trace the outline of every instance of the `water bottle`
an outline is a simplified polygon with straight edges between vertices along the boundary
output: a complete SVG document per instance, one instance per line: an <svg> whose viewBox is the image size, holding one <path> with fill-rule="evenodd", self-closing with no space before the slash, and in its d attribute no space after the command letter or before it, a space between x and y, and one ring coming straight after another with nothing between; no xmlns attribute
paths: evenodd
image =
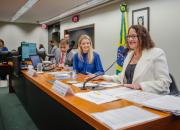
<svg viewBox="0 0 180 130"><path fill-rule="evenodd" d="M42 72L42 63L38 63L37 66L37 72Z"/></svg>
<svg viewBox="0 0 180 130"><path fill-rule="evenodd" d="M76 70L72 70L71 72L70 70L70 78L72 81L76 79Z"/></svg>

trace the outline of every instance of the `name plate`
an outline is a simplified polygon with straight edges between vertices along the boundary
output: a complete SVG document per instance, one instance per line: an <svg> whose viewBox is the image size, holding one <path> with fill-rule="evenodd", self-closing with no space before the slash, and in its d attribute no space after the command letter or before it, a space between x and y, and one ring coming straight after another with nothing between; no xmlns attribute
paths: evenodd
<svg viewBox="0 0 180 130"><path fill-rule="evenodd" d="M28 69L28 75L33 76L37 76L37 74L35 70L33 69Z"/></svg>
<svg viewBox="0 0 180 130"><path fill-rule="evenodd" d="M68 94L74 95L74 92L73 91L68 85L61 82L57 80L56 80L53 85L52 89L61 95L64 96Z"/></svg>

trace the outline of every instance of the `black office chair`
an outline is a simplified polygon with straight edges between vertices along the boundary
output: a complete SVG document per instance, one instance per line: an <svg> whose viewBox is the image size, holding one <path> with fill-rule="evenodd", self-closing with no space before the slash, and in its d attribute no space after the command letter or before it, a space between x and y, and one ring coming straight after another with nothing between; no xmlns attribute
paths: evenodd
<svg viewBox="0 0 180 130"><path fill-rule="evenodd" d="M177 87L174 79L172 75L170 73L169 75L172 81L169 88L170 90L170 95L176 95L176 96L180 95L180 93Z"/></svg>

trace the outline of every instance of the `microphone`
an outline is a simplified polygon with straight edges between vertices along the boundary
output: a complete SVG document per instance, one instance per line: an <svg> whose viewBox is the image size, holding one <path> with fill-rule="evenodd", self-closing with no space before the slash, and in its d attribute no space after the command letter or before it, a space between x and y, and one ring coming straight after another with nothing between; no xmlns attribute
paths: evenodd
<svg viewBox="0 0 180 130"><path fill-rule="evenodd" d="M86 87L86 83L87 83L92 80L99 76L104 75L105 72L106 73L117 61L116 59L104 72L104 73L98 74L93 77L89 78L83 83L83 87L80 89L84 90L88 89ZM98 86L94 86L94 87L91 88L94 89Z"/></svg>
<svg viewBox="0 0 180 130"><path fill-rule="evenodd" d="M122 54L125 58L126 57L129 51L129 48L125 47L124 48L122 52Z"/></svg>
<svg viewBox="0 0 180 130"><path fill-rule="evenodd" d="M104 75L104 74L105 73L117 62L118 59L116 59L104 72L104 73L102 73L94 76L94 77L89 78L83 83L83 87L80 89L85 90L87 89L86 86L87 83L92 80L99 76ZM122 52L122 55L125 57L127 54L129 50L129 49L125 47ZM98 87L98 84L97 86L93 86L92 89L96 89L94 88Z"/></svg>

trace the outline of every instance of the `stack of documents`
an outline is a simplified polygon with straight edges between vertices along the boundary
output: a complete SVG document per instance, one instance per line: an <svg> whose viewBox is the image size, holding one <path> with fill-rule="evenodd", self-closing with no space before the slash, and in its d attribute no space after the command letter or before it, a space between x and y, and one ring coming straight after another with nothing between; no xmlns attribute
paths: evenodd
<svg viewBox="0 0 180 130"><path fill-rule="evenodd" d="M114 87L122 85L117 83L111 82L100 82L96 83L88 82L87 84L86 82L86 87L96 86L100 86L104 88L107 88ZM83 81L82 83L78 83L74 84L73 85L80 88L83 87Z"/></svg>
<svg viewBox="0 0 180 130"><path fill-rule="evenodd" d="M114 82L99 82L98 85L103 87L107 88L114 87L122 85Z"/></svg>
<svg viewBox="0 0 180 130"><path fill-rule="evenodd" d="M82 83L78 83L72 84L75 86L79 88L82 88L83 86L83 81ZM87 85L85 86L97 86L98 84L93 83L89 82L85 84Z"/></svg>
<svg viewBox="0 0 180 130"><path fill-rule="evenodd" d="M55 78L55 79L59 80L64 79L69 79L70 77L70 72L51 72L47 73L50 74L54 76Z"/></svg>
<svg viewBox="0 0 180 130"><path fill-rule="evenodd" d="M169 95L159 95L151 93L141 91L137 91L132 93L127 93L123 95L118 96L122 99L125 99L129 101L137 103L145 106L148 107L159 110L164 111L170 112L175 115L180 116L180 97L177 97Z"/></svg>
<svg viewBox="0 0 180 130"><path fill-rule="evenodd" d="M158 98L162 96L163 95L153 94L155 93L150 93L142 91L134 91L131 93L127 93L123 95L119 95L119 98L127 100L135 103L142 104L142 103L147 101L150 100Z"/></svg>
<svg viewBox="0 0 180 130"><path fill-rule="evenodd" d="M56 74L55 77L56 80L69 79L70 79L70 75L68 74Z"/></svg>
<svg viewBox="0 0 180 130"><path fill-rule="evenodd" d="M99 104L106 103L112 101L118 100L119 99L120 95L122 95L134 92L137 90L128 89L130 88L121 87L119 88L109 89L97 91L86 92L82 93L76 93L75 95L79 97L94 103Z"/></svg>
<svg viewBox="0 0 180 130"><path fill-rule="evenodd" d="M91 91L91 92L77 93L75 95L81 98L97 104L100 104L110 102L116 100L117 100L117 98L107 95L102 94L97 91Z"/></svg>
<svg viewBox="0 0 180 130"><path fill-rule="evenodd" d="M139 90L136 90L124 87L119 87L117 88L109 89L98 91L100 93L105 95L112 96L118 99L119 99L124 95L130 95L135 92Z"/></svg>
<svg viewBox="0 0 180 130"><path fill-rule="evenodd" d="M112 129L118 129L123 128L128 126L133 125L140 123L142 123L148 121L154 120L160 118L160 116L150 112L138 107L134 106L128 106L130 107L126 107L118 109L117 109L101 112L96 113L92 113L92 115L100 121L104 123L110 127Z"/></svg>
<svg viewBox="0 0 180 130"><path fill-rule="evenodd" d="M147 101L142 103L143 105L148 107L164 111L172 112L171 113L177 116L180 116L180 97L170 96L171 95L167 95L165 96L161 96L161 97L150 100Z"/></svg>

